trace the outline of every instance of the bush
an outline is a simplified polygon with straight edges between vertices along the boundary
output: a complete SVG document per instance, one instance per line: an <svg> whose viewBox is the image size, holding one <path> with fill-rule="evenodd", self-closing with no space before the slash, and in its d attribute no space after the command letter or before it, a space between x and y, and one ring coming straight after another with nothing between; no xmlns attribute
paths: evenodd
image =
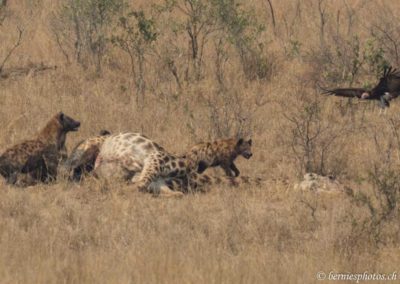
<svg viewBox="0 0 400 284"><path fill-rule="evenodd" d="M283 137L285 145L289 146L292 152L297 168L298 177L306 173L316 173L323 176L330 175L338 175L342 173L346 170L346 158L339 153L343 150L343 146L340 142L341 138L345 137L351 130L352 124L347 121L341 121L336 118L337 113L331 112L327 113L320 95L309 96L301 91L296 93L300 98L290 111L286 101L282 101L283 115L287 123L290 130L290 134Z"/></svg>
<svg viewBox="0 0 400 284"><path fill-rule="evenodd" d="M131 11L119 18L118 29L112 37L112 43L120 48L129 55L132 74L134 78L137 91L141 95L143 104L145 89L145 81L144 77L145 73L145 57L151 48L153 43L157 40L157 34L154 19L146 17L143 11ZM138 94L137 100L139 103L139 96Z"/></svg>
<svg viewBox="0 0 400 284"><path fill-rule="evenodd" d="M98 74L100 72L103 58L107 51L108 34L111 27L112 28L119 13L123 7L123 0L69 0L62 8L54 18L54 26L53 30L57 41L64 54L68 60L72 57L81 65L86 68L90 65L94 65ZM74 50L73 55L69 54L70 50Z"/></svg>

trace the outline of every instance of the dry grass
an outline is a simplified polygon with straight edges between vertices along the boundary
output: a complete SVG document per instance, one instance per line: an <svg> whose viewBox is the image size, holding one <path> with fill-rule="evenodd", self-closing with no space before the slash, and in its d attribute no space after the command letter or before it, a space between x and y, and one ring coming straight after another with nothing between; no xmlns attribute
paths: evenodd
<svg viewBox="0 0 400 284"><path fill-rule="evenodd" d="M1 247L0 274L4 283L82 282L99 283L121 282L156 283L184 282L191 283L266 283L302 283L314 281L316 271L368 271L391 272L397 269L399 248L364 248L356 253L342 251L346 248L341 245L350 234L349 225L340 221L353 210L342 196L308 196L308 201L316 202L318 207L313 219L310 215L309 208L298 200L306 198L284 188L244 189L236 190L222 189L206 195L188 196L180 200L169 200L154 198L146 195L128 193L124 187L100 191L95 183L89 183L82 186L58 185L25 190L4 189L1 200Z"/></svg>
<svg viewBox="0 0 400 284"><path fill-rule="evenodd" d="M196 142L240 133L252 135L255 155L249 161L239 158L237 164L243 175L264 177L268 183L259 188L215 188L209 194L189 195L180 200L167 200L130 192L127 185L106 186L95 180L88 180L79 185L65 182L22 189L1 185L0 208L0 277L2 283L160 283L182 282L189 283L313 283L318 271L391 273L399 267L399 205L381 220L386 208L384 197L370 177L376 168L397 171L400 163L400 145L396 135L400 120L400 100L394 101L386 116L380 116L373 104L355 104L346 107L346 101L319 96L315 80L325 85L348 84L347 80L326 73L328 69L338 71L331 65L324 65L321 55L318 1L273 1L277 26L274 34L266 1L249 1L244 7L255 8L255 16L268 27L258 40L267 46L263 53L271 60L272 75L266 80L248 80L244 74L237 53L228 47L228 59L225 65L223 88L216 80L214 43L211 39L205 48L203 78L199 81L184 78L187 56L187 39L184 33L175 36L169 29L170 14L158 18L160 40L146 59L146 101L138 106L127 55L112 47L104 60L102 73L96 75L93 68L83 69L75 62L68 63L56 43L51 24L63 1L43 0L7 1L7 17L0 28L0 61L16 40L18 25L24 29L23 42L4 67L8 68L40 63L58 66L57 70L0 80L0 119L2 126L0 133L0 150L31 136L56 112L60 110L82 122L81 131L69 135L67 143L69 150L79 140L97 133L101 129L142 132L173 152L181 153ZM327 129L317 140L314 149L319 149L331 139L327 132L339 135L329 146L324 166L324 173L337 175L340 181L353 190L354 194L327 194L301 193L292 188L304 172L297 154L302 145L293 145L295 129L290 119L303 117L306 109L316 101L320 109L318 120L311 123L314 132L320 120ZM326 4L326 49L334 48L339 40L331 36L338 30L343 41L359 36L363 49L371 35L371 27L397 17L400 7L396 1L344 1L330 2ZM170 71L156 54L173 56L182 84L180 90ZM354 85L376 80L366 64L355 78ZM396 65L395 55L387 50L385 57ZM131 3L151 10L146 1ZM168 51L169 44L176 44L179 50ZM351 8L357 11L349 25ZM298 52L293 49L296 41L301 44ZM313 155L317 161L321 154L317 151ZM178 13L176 19L184 17Z"/></svg>

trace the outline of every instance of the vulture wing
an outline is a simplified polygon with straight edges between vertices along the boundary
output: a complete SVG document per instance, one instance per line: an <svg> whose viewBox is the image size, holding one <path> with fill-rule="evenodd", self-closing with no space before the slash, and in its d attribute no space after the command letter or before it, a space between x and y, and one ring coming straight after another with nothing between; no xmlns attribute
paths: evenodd
<svg viewBox="0 0 400 284"><path fill-rule="evenodd" d="M337 96L352 98L361 98L362 94L368 92L368 90L361 88L337 88L335 89L330 89L332 90L326 89L322 89L324 90L323 94L325 94Z"/></svg>
<svg viewBox="0 0 400 284"><path fill-rule="evenodd" d="M372 89L371 94L371 99L378 99L386 93L390 93L393 97L397 97L400 92L400 71L391 67L384 69L383 77L381 77L378 84Z"/></svg>
<svg viewBox="0 0 400 284"><path fill-rule="evenodd" d="M391 93L392 94L398 94L400 91L400 71L395 69L394 70L390 70L392 71L387 75L387 92Z"/></svg>

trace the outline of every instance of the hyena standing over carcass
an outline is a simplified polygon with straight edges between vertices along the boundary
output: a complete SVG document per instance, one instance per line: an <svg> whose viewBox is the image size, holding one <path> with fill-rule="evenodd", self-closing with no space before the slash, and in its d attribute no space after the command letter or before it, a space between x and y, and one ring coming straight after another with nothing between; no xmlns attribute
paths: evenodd
<svg viewBox="0 0 400 284"><path fill-rule="evenodd" d="M111 136L105 140L95 163L95 173L99 178L128 180L132 182L136 189L143 191L154 191L159 192L164 195L180 195L184 192L195 191L206 191L206 187L211 184L220 184L237 185L250 182L248 178L238 179L232 177L222 178L217 178L196 172L197 165L188 159L171 155L160 146L146 137L138 133L124 133ZM171 191L173 189L178 191Z"/></svg>
<svg viewBox="0 0 400 284"><path fill-rule="evenodd" d="M192 147L184 156L186 158L193 163L197 165L199 174L203 172L209 167L215 167L220 166L225 172L228 177L239 177L240 172L234 163L235 159L240 155L249 160L252 155L251 147L252 145L252 139L246 140L242 138L238 139L232 138L230 139L224 139L206 143L200 143Z"/></svg>

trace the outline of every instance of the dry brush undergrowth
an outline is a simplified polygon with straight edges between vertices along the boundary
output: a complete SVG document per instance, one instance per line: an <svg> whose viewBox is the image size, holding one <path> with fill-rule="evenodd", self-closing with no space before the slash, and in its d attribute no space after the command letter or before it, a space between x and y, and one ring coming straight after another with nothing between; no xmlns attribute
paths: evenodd
<svg viewBox="0 0 400 284"><path fill-rule="evenodd" d="M0 95L0 149L33 135L51 115L61 110L82 122L81 130L68 136L67 145L69 149L80 139L96 134L101 129L142 132L173 152L181 153L196 142L235 135L252 136L254 143L254 155L251 160L237 159L243 175L265 178L266 183L259 187L215 188L209 194L185 196L182 200L165 200L130 192L127 185L105 185L90 179L79 185L61 181L57 184L18 189L2 185L0 200L0 277L2 282L140 282L205 282L312 283L317 271L392 272L398 268L400 167L399 101L394 101L386 115L379 115L376 105L320 96L318 86L372 86L385 65L399 66L398 51L400 35L396 26L400 6L394 1L261 1L213 0L139 1L99 0L77 1L24 0L17 1L0 1ZM306 172L335 176L347 189L342 193L297 192L293 187Z"/></svg>

